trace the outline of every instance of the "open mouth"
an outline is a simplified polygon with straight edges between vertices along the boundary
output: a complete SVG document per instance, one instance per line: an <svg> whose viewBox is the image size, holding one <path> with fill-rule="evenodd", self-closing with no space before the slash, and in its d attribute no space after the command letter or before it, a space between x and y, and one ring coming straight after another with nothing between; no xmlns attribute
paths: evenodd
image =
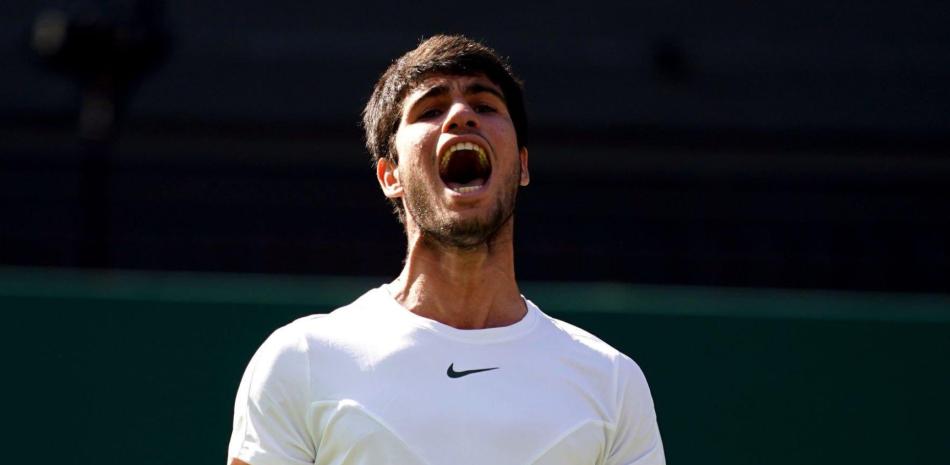
<svg viewBox="0 0 950 465"><path fill-rule="evenodd" d="M486 184L492 172L491 164L484 148L472 142L461 142L452 145L444 153L440 161L439 174L445 185L455 192L464 193L476 191Z"/></svg>

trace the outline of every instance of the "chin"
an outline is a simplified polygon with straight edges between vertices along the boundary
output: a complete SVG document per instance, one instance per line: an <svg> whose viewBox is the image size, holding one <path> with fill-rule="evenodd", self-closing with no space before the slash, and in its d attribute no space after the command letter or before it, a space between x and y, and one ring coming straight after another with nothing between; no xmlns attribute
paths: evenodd
<svg viewBox="0 0 950 465"><path fill-rule="evenodd" d="M447 221L437 228L421 228L424 236L441 244L460 249L475 249L492 243L505 231L511 229L504 227L510 222L512 217L511 213L497 208L494 212L467 218L456 218L452 221Z"/></svg>

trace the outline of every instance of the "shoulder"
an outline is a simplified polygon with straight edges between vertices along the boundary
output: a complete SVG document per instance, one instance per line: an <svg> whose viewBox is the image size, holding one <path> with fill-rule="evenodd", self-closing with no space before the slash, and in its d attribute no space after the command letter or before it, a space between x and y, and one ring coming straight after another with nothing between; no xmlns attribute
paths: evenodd
<svg viewBox="0 0 950 465"><path fill-rule="evenodd" d="M646 379L640 367L629 355L622 352L592 333L571 323L552 317L541 312L542 317L547 323L555 341L559 345L558 350L563 354L570 354L585 361L585 364L598 369L608 379L612 380L614 387L623 390L632 390L640 392L648 391Z"/></svg>
<svg viewBox="0 0 950 465"><path fill-rule="evenodd" d="M272 333L268 340L280 345L302 345L327 338L338 337L366 326L372 321L372 314L378 311L386 303L379 295L380 290L376 288L368 291L349 304L335 309L328 313L308 315L297 319L279 328Z"/></svg>
<svg viewBox="0 0 950 465"><path fill-rule="evenodd" d="M567 322L544 315L555 335L553 339L560 339L558 350L563 356L569 358L572 366L583 367L586 381L595 388L608 413L609 424L613 437L623 442L630 436L644 435L655 436L656 440L647 438L650 444L660 444L656 424L654 407L649 385L641 368L632 358L586 330ZM657 448L662 455L662 445Z"/></svg>
<svg viewBox="0 0 950 465"><path fill-rule="evenodd" d="M252 385L279 382L296 383L310 378L312 362L341 353L341 341L345 340L361 333L360 327L366 326L371 319L365 313L373 308L374 290L371 290L352 303L325 314L315 314L299 318L273 331L258 348L251 360L245 374L248 383Z"/></svg>
<svg viewBox="0 0 950 465"><path fill-rule="evenodd" d="M542 321L548 328L549 338L561 346L561 350L567 349L568 351L612 363L622 362L625 358L628 362L633 362L621 352L600 338L586 330L575 325L548 315L543 312L531 303L541 316Z"/></svg>
<svg viewBox="0 0 950 465"><path fill-rule="evenodd" d="M545 315L546 318L561 336L584 348L594 354L611 359L613 359L623 354L622 353L598 337L584 329L562 320L549 316Z"/></svg>

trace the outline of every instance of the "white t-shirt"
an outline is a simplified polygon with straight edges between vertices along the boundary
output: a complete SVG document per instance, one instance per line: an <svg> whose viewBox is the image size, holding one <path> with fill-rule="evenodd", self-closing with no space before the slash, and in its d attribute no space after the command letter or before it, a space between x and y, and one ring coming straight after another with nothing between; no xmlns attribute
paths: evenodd
<svg viewBox="0 0 950 465"><path fill-rule="evenodd" d="M592 465L665 464L665 460L650 391L641 370L631 359L585 331L545 315L528 300L526 317L510 326L477 330L460 330L411 313L396 302L384 288L377 288L330 314L304 317L274 332L251 359L238 390L229 456L254 465Z"/></svg>

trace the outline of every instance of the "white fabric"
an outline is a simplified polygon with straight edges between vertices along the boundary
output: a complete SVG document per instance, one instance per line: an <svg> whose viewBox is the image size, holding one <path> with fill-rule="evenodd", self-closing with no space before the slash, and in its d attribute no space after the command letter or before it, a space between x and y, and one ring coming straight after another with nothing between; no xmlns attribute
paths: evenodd
<svg viewBox="0 0 950 465"><path fill-rule="evenodd" d="M238 390L229 455L254 465L628 465L665 464L665 459L650 393L642 372L632 360L585 331L545 315L528 300L526 317L511 326L478 330L461 330L415 315L398 304L382 287L329 314L304 317L274 332L253 357ZM452 379L446 375L451 364L454 371L497 368Z"/></svg>

